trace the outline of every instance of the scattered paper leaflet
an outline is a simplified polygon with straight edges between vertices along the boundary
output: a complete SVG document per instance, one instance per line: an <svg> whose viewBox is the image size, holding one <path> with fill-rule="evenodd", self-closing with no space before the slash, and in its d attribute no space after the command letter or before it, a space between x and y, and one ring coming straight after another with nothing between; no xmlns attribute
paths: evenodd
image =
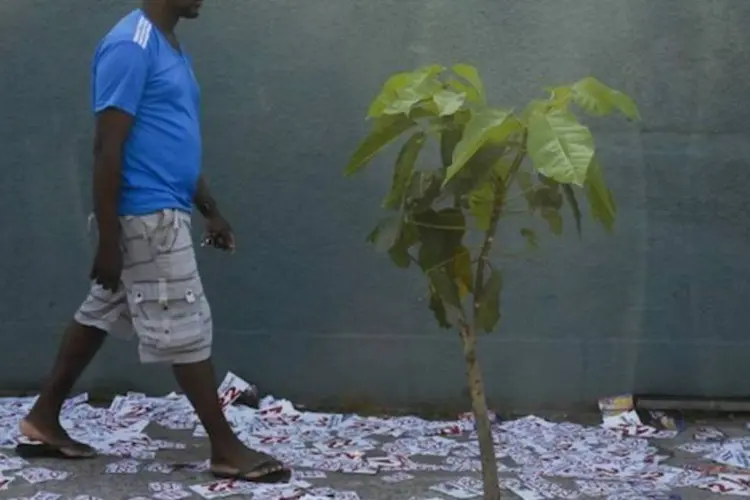
<svg viewBox="0 0 750 500"><path fill-rule="evenodd" d="M156 398L135 392L117 396L107 409L90 405L85 394L67 400L60 420L73 437L90 444L110 460L101 469L104 474L148 475L144 482L145 498L168 500L196 497L210 499L238 495L262 499L359 499L359 493L350 489L336 490L327 484L331 474L357 474L363 481L370 476L389 492L411 487L418 474L429 472L449 473L453 479L436 480L417 498L481 498L479 450L473 418L465 414L448 421L429 421L413 416L385 418L301 411L288 400L265 397L256 408L232 404L255 387L230 372L218 388L219 400L232 427L246 445L273 455L294 469L289 484L253 484L240 481L199 479L209 469L208 460L190 463L167 462L158 458L159 451L183 449L185 443L150 438L145 429L152 424L205 437L205 432L186 398L178 393ZM698 428L692 440L678 447L681 451L698 455L714 465L709 467L679 467L668 463L670 457L657 447L659 442L674 437L678 431L643 424L627 396L602 401L603 424L594 428L566 422L558 423L531 416L503 422L493 416L493 434L502 488L526 500L558 498L673 499L676 488L698 488L714 494L750 496L750 437L731 438L717 428ZM12 450L21 439L17 424L34 402L34 397L0 398L0 447L8 451L0 456L0 497L21 498L12 491L21 484L39 486L33 500L55 500L63 497L55 487L73 477L69 472L40 466L15 457ZM182 482L175 479L175 471L190 471L197 480ZM75 500L99 500L96 496L81 491Z"/></svg>

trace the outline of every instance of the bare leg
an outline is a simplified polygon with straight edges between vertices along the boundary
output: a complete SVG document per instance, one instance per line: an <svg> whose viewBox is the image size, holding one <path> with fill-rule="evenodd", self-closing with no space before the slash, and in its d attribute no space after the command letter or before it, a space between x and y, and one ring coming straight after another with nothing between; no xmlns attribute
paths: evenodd
<svg viewBox="0 0 750 500"><path fill-rule="evenodd" d="M178 383L192 404L209 437L211 444L211 468L235 471L248 479L257 479L286 470L283 466L269 457L248 448L238 439L232 430L220 406L217 391L217 385L211 359L195 363L172 366Z"/></svg>
<svg viewBox="0 0 750 500"><path fill-rule="evenodd" d="M94 327L86 326L73 321L66 330L50 376L31 411L21 423L21 431L28 438L50 444L76 448L80 451L88 454L92 452L90 447L72 440L59 423L59 415L63 404L75 383L101 347L106 337L106 332Z"/></svg>

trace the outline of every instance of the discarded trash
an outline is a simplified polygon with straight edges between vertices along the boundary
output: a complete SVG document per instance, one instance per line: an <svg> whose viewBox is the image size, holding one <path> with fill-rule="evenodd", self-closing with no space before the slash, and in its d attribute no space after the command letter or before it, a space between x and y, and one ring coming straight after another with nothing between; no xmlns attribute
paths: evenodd
<svg viewBox="0 0 750 500"><path fill-rule="evenodd" d="M619 395L617 396L601 398L598 403L599 408L603 418L617 415L621 413L633 411L635 408L634 403L634 399L632 395Z"/></svg>
<svg viewBox="0 0 750 500"><path fill-rule="evenodd" d="M609 414L603 418L603 427L619 432L624 437L652 438L659 439L668 439L677 436L677 430L660 430L655 427L643 424L635 409L617 414Z"/></svg>
<svg viewBox="0 0 750 500"><path fill-rule="evenodd" d="M390 483L395 483L409 480L414 479L415 476L407 473L401 472L396 473L382 477L382 481Z"/></svg>
<svg viewBox="0 0 750 500"><path fill-rule="evenodd" d="M175 481L171 473L184 469L199 474L208 470L208 460L191 463L170 463L157 459L158 451L184 448L184 444L151 438L144 432L150 423L206 436L185 396L150 397L135 393L117 396L107 409L90 406L84 394L66 401L60 420L72 437L88 443L111 460L101 468L107 474L150 474L149 495L151 499L176 500L196 495L209 499L239 494L267 499L358 500L356 491L334 489L325 485L328 472L379 476L387 488L395 488L424 470L455 474L454 478L431 486L428 496L438 494L453 498L475 498L481 496L479 449L473 419L465 414L451 421L428 421L414 416L382 418L302 411L289 401L268 396L259 399L253 385L230 373L218 388L219 399L231 425L244 444L273 455L294 469L291 482L273 485L224 480ZM603 418L602 426L587 427L571 423L555 423L534 416L495 422L492 428L502 487L523 499L601 497L613 500L675 500L674 488L698 487L716 494L750 495L750 437L730 439L717 428L699 428L693 441L677 447L683 451L700 455L717 465L676 467L666 463L670 457L649 441L675 437L682 419L670 414L647 414L647 419L635 411L630 395L600 400ZM18 484L38 484L46 490L37 492L33 500L56 500L55 485L70 478L69 473L36 466L17 457L0 455L0 496L7 498ZM34 398L0 398L0 447L12 449L20 439L18 421L34 403ZM75 500L99 500L84 494ZM567 488L555 483L565 478ZM255 397L253 404L242 399Z"/></svg>
<svg viewBox="0 0 750 500"><path fill-rule="evenodd" d="M741 443L737 442L728 442L721 445L721 447L714 452L705 457L716 462L734 467L745 469L750 469L750 460Z"/></svg>
<svg viewBox="0 0 750 500"><path fill-rule="evenodd" d="M727 435L722 431L715 427L701 427L697 429L694 435L694 440L699 441L722 441L726 439Z"/></svg>
<svg viewBox="0 0 750 500"><path fill-rule="evenodd" d="M707 490L713 493L731 495L750 496L750 487L743 481L734 480L731 478L724 475L698 486L699 488Z"/></svg>
<svg viewBox="0 0 750 500"><path fill-rule="evenodd" d="M674 411L649 411L649 424L662 429L680 432L685 428L685 422L683 417L680 412Z"/></svg>

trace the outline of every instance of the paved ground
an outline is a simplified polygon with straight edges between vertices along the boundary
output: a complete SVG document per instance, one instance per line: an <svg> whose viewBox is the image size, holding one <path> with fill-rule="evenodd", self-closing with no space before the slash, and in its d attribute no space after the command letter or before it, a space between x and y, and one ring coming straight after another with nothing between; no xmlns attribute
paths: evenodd
<svg viewBox="0 0 750 500"><path fill-rule="evenodd" d="M188 486L212 481L207 473L180 470L166 474L151 472L140 472L136 474L106 474L105 469L108 464L116 460L112 457L103 457L94 460L82 462L39 460L39 466L70 472L71 476L63 481L50 481L34 486L19 480L13 482L8 491L0 492L0 499L28 498L41 491L60 494L62 499L73 499L81 495L88 495L106 500L130 499L142 496L150 499L149 482L179 482ZM371 476L328 473L326 479L308 480L317 486L329 486L339 490L357 491L360 498L374 500L384 499L407 500L413 497L418 499L447 498L429 490L430 486L446 480L469 476L479 477L477 473L415 472L413 479L393 484L383 481L384 474ZM156 459L166 462L184 462L199 461L208 457L207 440L191 437L189 432L167 431L153 426L148 431L150 436L184 442L188 447L184 450L160 451ZM672 452L675 446L691 440L696 424L692 424L675 439L655 441L655 445ZM733 437L750 435L741 422L712 422ZM675 492L683 499L735 498L729 496L725 497L696 489ZM677 451L674 457L666 463L677 465L702 463L696 456ZM510 493L505 493L504 498L518 498ZM249 498L236 495L227 498ZM191 498L200 498L194 493Z"/></svg>

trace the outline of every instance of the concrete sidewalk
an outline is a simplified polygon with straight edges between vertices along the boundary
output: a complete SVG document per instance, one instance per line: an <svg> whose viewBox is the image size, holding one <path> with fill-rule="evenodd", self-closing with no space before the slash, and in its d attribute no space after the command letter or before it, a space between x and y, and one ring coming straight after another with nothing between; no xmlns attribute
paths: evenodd
<svg viewBox="0 0 750 500"><path fill-rule="evenodd" d="M105 500L133 499L138 497L153 498L149 488L150 482L181 482L186 489L192 485L207 483L213 480L208 473L179 470L165 474L154 472L139 472L135 474L105 474L107 464L121 460L115 457L107 456L87 461L37 460L33 465L69 472L71 476L61 481L54 480L35 485L29 484L20 478L12 482L7 491L0 492L0 498L8 499L29 498L40 492L46 492L62 495L36 498L80 499L93 497ZM388 483L382 479L394 473L381 473L374 475L327 473L327 478L307 480L315 486L328 486L340 491L354 491L363 499L375 500L386 499L448 499L449 497L430 491L430 487L444 481L464 477L479 477L479 473L409 472L415 478L396 483ZM186 449L161 451L157 455L157 462L191 462L206 460L210 452L206 438L193 438L189 431L169 431L152 424L147 431L150 437L186 443ZM691 425L674 439L656 440L652 443L675 456L665 463L672 465L710 465L698 457L674 449L680 444L692 440L697 425ZM735 422L713 422L731 437L750 436L742 424ZM697 489L685 489L674 492L682 499L698 499L723 498L719 495ZM504 498L519 498L509 492L504 492ZM251 498L246 495L234 495L223 498ZM189 498L201 498L193 492ZM565 481L554 481L564 486Z"/></svg>

